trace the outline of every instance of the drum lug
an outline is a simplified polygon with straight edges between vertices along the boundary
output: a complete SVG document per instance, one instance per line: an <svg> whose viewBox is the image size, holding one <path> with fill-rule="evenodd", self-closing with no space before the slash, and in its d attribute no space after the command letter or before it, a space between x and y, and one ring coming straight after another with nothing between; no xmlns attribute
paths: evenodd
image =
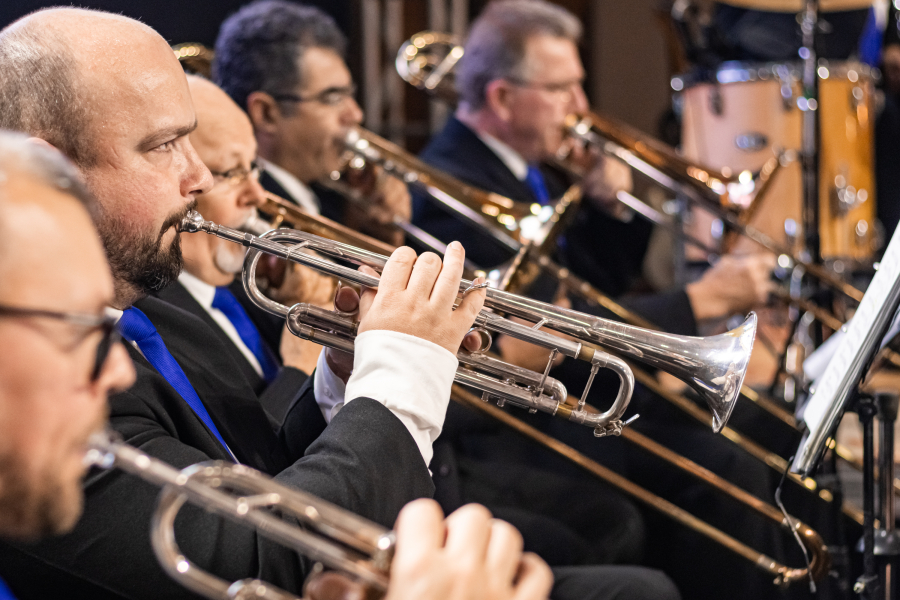
<svg viewBox="0 0 900 600"><path fill-rule="evenodd" d="M721 116L724 111L724 104L721 92L718 86L712 86L709 95L709 106L712 113L717 116Z"/></svg>

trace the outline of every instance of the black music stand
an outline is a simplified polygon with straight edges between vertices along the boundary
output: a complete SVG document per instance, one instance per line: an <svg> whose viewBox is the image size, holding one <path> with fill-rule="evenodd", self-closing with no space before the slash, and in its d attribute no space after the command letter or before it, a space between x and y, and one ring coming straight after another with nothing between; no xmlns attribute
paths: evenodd
<svg viewBox="0 0 900 600"><path fill-rule="evenodd" d="M865 598L872 600L879 581L876 565L874 497L874 466L873 419L878 410L874 398L859 393L859 386L869 370L879 350L884 346L885 338L900 304L900 234L895 232L873 279L853 319L842 330L844 335L822 376L817 381L811 397L803 409L801 417L808 430L801 443L791 470L804 476L812 476L845 410L852 408L854 403L864 429L864 510L865 514L864 559L866 570L854 589ZM895 404L882 400L886 418L896 413ZM879 534L885 538L888 551L891 534ZM882 452L882 457L893 452L892 447L888 453Z"/></svg>

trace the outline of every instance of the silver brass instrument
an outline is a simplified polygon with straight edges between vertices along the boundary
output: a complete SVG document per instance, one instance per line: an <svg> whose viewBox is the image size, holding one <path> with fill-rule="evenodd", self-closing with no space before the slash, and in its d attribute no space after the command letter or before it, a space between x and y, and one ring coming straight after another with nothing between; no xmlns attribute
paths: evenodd
<svg viewBox="0 0 900 600"><path fill-rule="evenodd" d="M389 568L395 543L393 532L311 494L278 483L267 476L246 466L220 461L202 463L180 470L121 441L112 433L93 434L85 460L88 464L106 469L119 468L148 482L163 487L151 525L151 542L156 556L168 575L190 590L212 599L255 598L270 600L299 600L298 596L256 579L228 582L201 569L182 554L175 541L174 520L186 501L220 516L256 529L260 534L309 558L348 575L368 588L382 592L387 589ZM297 520L301 525L292 523L273 513L271 509Z"/></svg>
<svg viewBox="0 0 900 600"><path fill-rule="evenodd" d="M531 410L540 410L593 428L598 436L619 434L624 425L620 419L629 401L633 384L633 374L623 361L590 345L601 345L674 375L693 388L708 404L713 414L712 429L717 432L725 425L740 391L755 336L756 315L751 313L742 325L724 334L703 338L659 333L581 313L488 287L485 305L498 311L536 323L534 327L524 326L487 311L478 314L475 325L489 340L491 332L504 334L552 350L551 360L542 375L483 355L462 350L458 355L461 365L485 371L502 379L495 379L462 367L457 373L456 381L483 391L486 399L493 396ZM345 315L304 304L287 307L264 297L256 286L255 269L262 252L304 265L324 273L361 286L377 288L379 279L299 250L306 249L327 257L380 270L387 261L387 257L306 233L292 230L273 230L259 237L204 221L195 211L185 218L181 227L184 232L205 232L250 248L244 262L243 281L249 297L263 309L286 318L288 327L295 335L344 351L352 351L357 324ZM591 375L584 393L574 409L565 405L566 391L563 385L546 375L557 353L590 363ZM598 415L585 409L586 394L599 368L611 368L620 378L620 390L610 409ZM473 288L471 281L461 280L460 292L464 294ZM548 328L572 337L572 342L542 330Z"/></svg>

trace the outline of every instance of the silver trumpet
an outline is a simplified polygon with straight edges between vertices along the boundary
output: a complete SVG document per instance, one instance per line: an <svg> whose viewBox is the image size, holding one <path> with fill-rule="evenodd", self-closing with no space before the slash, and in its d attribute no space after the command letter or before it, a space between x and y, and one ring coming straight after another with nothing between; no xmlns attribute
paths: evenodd
<svg viewBox="0 0 900 600"><path fill-rule="evenodd" d="M599 344L631 358L668 372L692 387L707 402L713 414L712 429L719 433L730 415L744 379L756 331L756 315L751 313L742 325L724 334L702 338L650 331L494 289L488 288L485 306L536 324L530 328L483 309L473 325L485 341L478 352L459 351L460 366L455 381L482 391L486 400L495 396L501 406L507 401L532 411L540 410L593 428L596 436L619 435L625 424L621 420L633 390L633 374L626 362L593 346ZM264 296L256 285L256 266L262 252L306 266L345 281L370 288L378 288L378 278L328 260L333 259L357 265L367 265L376 270L383 269L388 257L296 230L272 230L259 237L206 221L194 211L184 218L180 229L185 232L204 232L250 248L244 260L243 282L250 299L264 310L285 318L292 334L336 349L352 352L357 325L350 316L301 303L288 308ZM542 375L483 355L490 346L492 332L507 335L551 350L551 357ZM591 364L591 371L586 388L575 407L565 404L566 388L547 374L557 353ZM599 369L608 367L620 377L620 389L610 409L600 414L584 410L587 394ZM461 280L459 290L464 295L475 288L471 281ZM574 338L569 340L544 331L544 327Z"/></svg>
<svg viewBox="0 0 900 600"><path fill-rule="evenodd" d="M382 592L386 590L395 541L393 532L306 492L284 486L258 471L242 465L219 461L205 462L180 470L121 441L115 433L100 432L92 435L85 463L107 469L119 468L150 483L163 487L151 524L151 543L158 560L168 575L190 590L212 599L257 598L263 600L300 600L297 596L258 579L250 579L228 582L201 569L182 554L175 541L174 520L186 501L217 515L256 529L259 534L296 551L312 560L339 571L367 588ZM293 523L274 513L272 509L297 521Z"/></svg>

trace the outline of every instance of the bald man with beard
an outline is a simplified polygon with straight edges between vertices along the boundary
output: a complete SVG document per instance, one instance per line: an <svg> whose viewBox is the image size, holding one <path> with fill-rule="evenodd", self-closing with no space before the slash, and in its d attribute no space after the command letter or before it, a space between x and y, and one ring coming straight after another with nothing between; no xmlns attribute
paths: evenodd
<svg viewBox="0 0 900 600"><path fill-rule="evenodd" d="M21 131L59 149L72 160L97 203L96 223L112 269L114 294L110 299L138 376L133 388L110 398L110 423L128 443L179 468L212 459L238 461L386 526L392 526L402 506L414 499L431 495L433 486L427 467L433 438L439 433L457 363L455 353L483 302L482 290L468 295L457 310L452 310L464 259L463 247L453 244L443 264L432 254L417 259L411 249L398 250L387 265L379 291L362 305L353 376L346 382L343 407L326 425L318 406L311 380L295 393L287 420L275 430L258 397L213 331L199 319L149 295L175 281L182 268L179 225L197 197L213 189L213 178L189 141L197 121L185 75L166 42L149 27L118 15L75 9L53 9L32 14L0 31L0 127ZM85 514L71 534L36 544L11 543L0 546L0 574L22 598L75 597L108 598L184 598L193 596L166 576L153 556L147 531L158 493L153 487L120 472L95 472L87 477ZM258 577L298 594L311 564L295 553L198 509L187 507L177 521L179 544L192 561L228 580Z"/></svg>

